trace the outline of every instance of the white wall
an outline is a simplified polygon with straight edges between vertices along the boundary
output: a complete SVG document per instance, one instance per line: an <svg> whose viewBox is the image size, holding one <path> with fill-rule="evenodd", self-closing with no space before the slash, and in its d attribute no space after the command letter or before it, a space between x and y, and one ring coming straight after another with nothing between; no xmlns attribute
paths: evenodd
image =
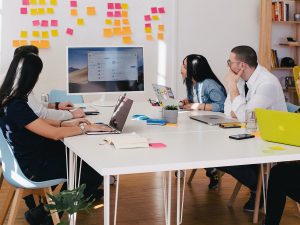
<svg viewBox="0 0 300 225"><path fill-rule="evenodd" d="M259 21L259 0L154 0L148 1L134 0L127 0L130 6L136 13L129 12L130 19L137 44L145 45L145 51L148 51L145 58L146 93L141 95L131 95L135 99L143 100L149 96L153 96L153 92L151 88L151 82L165 83L171 86L176 90L177 96L181 98L185 96L185 90L180 75L180 66L184 57L188 54L195 53L204 55L208 60L215 73L222 81L227 69L226 63L230 50L234 47L241 44L248 44L258 51ZM38 96L42 92L47 92L53 87L65 89L66 83L65 45L107 45L111 45L112 40L106 40L95 35L96 31L101 31L104 25L104 19L93 22L92 18L88 18L88 23L94 25L91 27L85 26L79 31L83 34L83 38L62 36L65 26L60 27L61 36L59 40L53 41L51 49L41 51L41 56L44 62L44 69L35 91ZM11 40L19 38L20 27L29 27L31 19L19 15L20 1L18 0L3 1L3 18L1 52L1 74L5 73L11 59L13 52ZM149 43L144 41L143 22L140 16L144 16L149 7L162 4L169 8L168 15L164 22L166 25L166 43L160 43L155 42ZM59 17L60 23L66 25L76 21L68 15L69 5L69 1L62 1L58 0L60 7L56 14ZM94 3L91 5L99 5L99 1L93 0L85 0L83 4ZM161 59L162 54L160 50L165 48L167 49L167 54ZM106 2L112 1L101 1L101 5L106 6ZM114 40L113 44L120 43L118 40Z"/></svg>

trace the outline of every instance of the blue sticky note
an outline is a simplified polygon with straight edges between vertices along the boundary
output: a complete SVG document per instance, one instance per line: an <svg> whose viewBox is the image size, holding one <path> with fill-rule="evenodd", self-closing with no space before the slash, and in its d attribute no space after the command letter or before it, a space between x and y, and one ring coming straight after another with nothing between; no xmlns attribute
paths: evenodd
<svg viewBox="0 0 300 225"><path fill-rule="evenodd" d="M134 115L131 117L135 120L147 120L150 118L144 115L142 115L136 114L138 115Z"/></svg>

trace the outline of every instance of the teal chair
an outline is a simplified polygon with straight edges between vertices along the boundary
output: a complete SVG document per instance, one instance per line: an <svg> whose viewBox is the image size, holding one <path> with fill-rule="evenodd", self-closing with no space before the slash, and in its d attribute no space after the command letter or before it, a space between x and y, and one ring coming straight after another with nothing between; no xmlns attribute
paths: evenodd
<svg viewBox="0 0 300 225"><path fill-rule="evenodd" d="M46 193L53 194L51 186L57 186L60 188L62 183L66 182L66 179L57 179L40 182L36 182L28 179L23 173L19 166L18 162L15 158L11 147L6 140L1 130L0 131L0 148L2 155L2 165L3 175L5 179L10 185L9 192L6 196L5 200L0 213L0 225L3 225L7 214L10 207L10 212L8 220L7 225L14 225L19 205L23 197L30 195L30 194L43 195L45 196L48 204L52 204L50 200ZM51 212L51 216L54 224L58 224L60 220L57 213Z"/></svg>
<svg viewBox="0 0 300 225"><path fill-rule="evenodd" d="M77 103L84 103L83 97L80 95L67 95L66 91L62 90L54 89L52 89L49 94L49 103L61 102L68 101L76 104Z"/></svg>

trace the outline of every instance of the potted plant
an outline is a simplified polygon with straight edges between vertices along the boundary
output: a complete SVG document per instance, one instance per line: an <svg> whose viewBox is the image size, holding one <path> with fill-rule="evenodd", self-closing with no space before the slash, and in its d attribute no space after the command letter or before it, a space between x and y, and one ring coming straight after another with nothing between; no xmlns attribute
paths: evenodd
<svg viewBox="0 0 300 225"><path fill-rule="evenodd" d="M69 215L68 219L69 218L68 222L61 221L61 222L56 225L69 225L70 223L70 219L79 211L84 211L89 212L89 210L92 206L94 199L92 201L89 196L89 198L85 198L83 194L86 186L87 185L83 184L81 186L73 190L65 190L55 195L53 195L47 194L53 203L45 205L45 207L49 210L51 210L59 213L62 212L67 212Z"/></svg>
<svg viewBox="0 0 300 225"><path fill-rule="evenodd" d="M164 121L165 119L167 123L177 123L178 117L178 106L174 105L168 105L164 107L163 106L162 114Z"/></svg>

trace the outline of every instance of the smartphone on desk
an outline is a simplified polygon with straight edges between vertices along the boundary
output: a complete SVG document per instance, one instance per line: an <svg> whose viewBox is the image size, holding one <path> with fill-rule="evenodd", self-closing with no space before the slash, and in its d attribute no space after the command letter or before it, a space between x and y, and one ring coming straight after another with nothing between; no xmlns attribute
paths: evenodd
<svg viewBox="0 0 300 225"><path fill-rule="evenodd" d="M241 140L246 139L253 138L256 136L249 134L236 134L238 135L233 135L229 136L230 139Z"/></svg>

